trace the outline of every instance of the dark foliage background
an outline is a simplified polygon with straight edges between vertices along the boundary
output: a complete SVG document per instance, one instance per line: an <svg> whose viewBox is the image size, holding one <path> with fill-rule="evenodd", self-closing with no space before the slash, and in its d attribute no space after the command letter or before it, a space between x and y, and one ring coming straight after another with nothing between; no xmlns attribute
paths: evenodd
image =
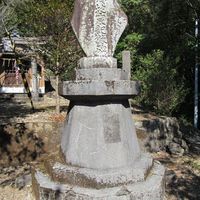
<svg viewBox="0 0 200 200"><path fill-rule="evenodd" d="M134 102L159 114L173 116L192 122L193 115L194 83L195 48L196 40L194 36L194 22L200 13L200 0L119 0L129 19L129 24L118 45L115 55L118 59L120 64L122 50L130 50L132 58L132 79L140 80L142 84L142 93ZM5 21L6 25L10 30L17 29L22 36L46 36L49 42L40 49L51 72L60 76L62 73L62 79L71 79L73 75L72 71L76 65L75 62L81 56L81 51L76 42L70 26L70 20L73 8L74 0L25 0L21 1L13 0L1 1L0 16ZM7 15L3 14L6 8ZM1 35L5 34L2 31Z"/></svg>

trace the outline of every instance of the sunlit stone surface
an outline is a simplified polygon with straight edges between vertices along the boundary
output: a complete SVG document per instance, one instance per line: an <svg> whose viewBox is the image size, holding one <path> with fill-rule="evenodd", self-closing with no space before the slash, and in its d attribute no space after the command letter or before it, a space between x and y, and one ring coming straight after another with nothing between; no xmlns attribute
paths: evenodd
<svg viewBox="0 0 200 200"><path fill-rule="evenodd" d="M127 17L121 9L116 0L76 0L72 22L72 26L79 42L87 57L81 59L79 62L75 81L67 81L62 83L59 90L61 95L70 100L70 104L67 118L64 129L62 133L61 148L60 154L46 161L43 172L36 170L33 181L34 191L37 199L52 200L56 199L69 200L137 200L141 199L146 200L160 200L164 199L164 177L165 169L160 163L154 162L150 155L141 152L137 138L131 111L128 99L133 97L139 93L139 83L135 81L130 81L130 65L124 66L124 69L118 69L116 60L113 56L117 43L127 24Z"/></svg>
<svg viewBox="0 0 200 200"><path fill-rule="evenodd" d="M117 1L115 0L76 0L74 12L72 20L72 26L81 46L88 57L112 57L114 53L117 43L127 24L127 17L121 9Z"/></svg>

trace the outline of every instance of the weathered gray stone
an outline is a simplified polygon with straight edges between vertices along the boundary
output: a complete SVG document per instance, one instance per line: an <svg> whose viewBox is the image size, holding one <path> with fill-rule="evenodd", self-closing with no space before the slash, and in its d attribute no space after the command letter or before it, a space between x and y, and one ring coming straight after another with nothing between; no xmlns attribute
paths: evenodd
<svg viewBox="0 0 200 200"><path fill-rule="evenodd" d="M31 184L31 175L30 174L27 174L23 175L19 177L16 178L15 183L15 187L19 188L20 189L21 189L26 186L30 184Z"/></svg>
<svg viewBox="0 0 200 200"><path fill-rule="evenodd" d="M59 163L60 162L55 162L55 163L52 167L50 162L48 165L48 173L51 174L51 178L53 181L67 184L81 186L79 187L91 188L102 189L100 188L113 187L118 186L126 184L132 184L138 182L145 181L146 177L146 173L151 170L153 162L153 160L151 156L147 154L142 154L141 157L136 160L134 166L114 169L108 169L102 170L96 169L84 168L76 167Z"/></svg>
<svg viewBox="0 0 200 200"><path fill-rule="evenodd" d="M34 183L35 187L36 197L41 197L35 199L48 200L52 199L61 200L65 200L63 199L70 200L158 200L163 199L164 195L164 185L165 183L164 178L165 170L163 166L156 162L153 166L151 174L147 177L145 181L138 182L133 184L128 184L123 186L113 187L102 189L86 188L65 184L61 184L56 182L52 182L48 176L42 173L37 171L35 174Z"/></svg>
<svg viewBox="0 0 200 200"><path fill-rule="evenodd" d="M121 9L117 1L115 0L75 0L75 7L73 16L72 21L72 26L80 44L82 48L88 57L112 57L114 53L117 43L127 24L127 17Z"/></svg>
<svg viewBox="0 0 200 200"><path fill-rule="evenodd" d="M123 51L122 54L122 64L123 70L124 74L123 72L124 78L126 80L130 80L131 76L131 58L130 51Z"/></svg>
<svg viewBox="0 0 200 200"><path fill-rule="evenodd" d="M39 91L38 76L37 67L37 63L35 58L33 58L31 62L32 72L32 99L35 101L39 101Z"/></svg>
<svg viewBox="0 0 200 200"><path fill-rule="evenodd" d="M134 166L135 160L140 156L140 152L130 109L128 101L123 102L120 101L116 102L105 102L101 103L95 102L83 103L79 105L77 104L72 107L69 113L68 120L62 134L61 147L62 151L65 156L66 162L71 165L96 169L107 169L128 167Z"/></svg>
<svg viewBox="0 0 200 200"><path fill-rule="evenodd" d="M114 69L117 68L117 59L116 59L112 57L83 57L85 58L81 58L78 63L78 67L81 68L91 69L92 68L110 68Z"/></svg>
<svg viewBox="0 0 200 200"><path fill-rule="evenodd" d="M91 96L99 96L97 97L112 95L113 97L116 96L125 96L126 98L127 99L134 96L139 94L139 83L136 81L118 80L120 81L111 80L113 81L107 80L108 81L89 80L85 80L81 81L79 80L77 81L68 81L64 82L59 85L59 93L69 99L71 99L75 97L82 96L89 96L91 99Z"/></svg>
<svg viewBox="0 0 200 200"><path fill-rule="evenodd" d="M76 80L97 80L102 81L111 80L109 81L116 80L122 80L122 70L117 68L116 69L108 68L93 68L89 69L77 69L76 72Z"/></svg>
<svg viewBox="0 0 200 200"><path fill-rule="evenodd" d="M92 68L90 69L77 69L76 72L76 80L95 80L104 81L108 80L113 81L113 80L117 81L122 80L130 80L129 71L126 70L128 69L124 69L114 68L116 69L110 68Z"/></svg>

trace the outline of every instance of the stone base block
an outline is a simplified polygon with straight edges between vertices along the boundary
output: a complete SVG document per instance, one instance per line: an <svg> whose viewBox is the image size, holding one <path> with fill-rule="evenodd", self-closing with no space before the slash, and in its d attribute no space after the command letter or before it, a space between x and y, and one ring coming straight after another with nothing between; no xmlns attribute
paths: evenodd
<svg viewBox="0 0 200 200"><path fill-rule="evenodd" d="M129 76L128 78L128 73L125 69L115 68L93 68L89 69L76 69L76 80L89 80L108 81L108 80L111 81L128 80L130 80Z"/></svg>
<svg viewBox="0 0 200 200"><path fill-rule="evenodd" d="M112 57L84 57L80 59L78 65L79 67L84 69L85 68L117 68L117 59L116 59Z"/></svg>
<svg viewBox="0 0 200 200"><path fill-rule="evenodd" d="M148 154L144 153L135 161L135 165L131 167L127 167L114 169L100 170L70 166L61 163L56 161L55 162L47 161L45 164L47 171L53 181L59 182L63 184L67 184L74 185L86 188L93 188L98 189L118 186L126 184L133 184L133 183L145 181L146 177L151 169L153 164L153 158Z"/></svg>
<svg viewBox="0 0 200 200"><path fill-rule="evenodd" d="M62 184L57 182L53 182L48 176L41 172L36 171L33 177L33 187L36 199L37 200L164 200L164 178L165 170L163 166L158 162L154 162L153 167L144 181L131 184L103 189L85 188L66 184Z"/></svg>
<svg viewBox="0 0 200 200"><path fill-rule="evenodd" d="M70 100L75 99L81 99L78 97L89 97L90 100L93 96L96 97L100 98L101 96L105 98L105 96L112 96L112 98L119 98L120 96L124 96L126 100L127 99L132 97L138 95L138 94L140 90L140 85L138 81L121 80L117 81L109 81L89 80L79 80L75 81L65 81L60 84L59 85L59 94Z"/></svg>
<svg viewBox="0 0 200 200"><path fill-rule="evenodd" d="M83 168L100 170L111 169L120 169L134 166L141 153L137 139L133 120L128 99L123 101L107 101L99 103L97 102L75 102L69 110L66 124L63 130L61 141L61 150L63 159L68 166L77 166Z"/></svg>
<svg viewBox="0 0 200 200"><path fill-rule="evenodd" d="M113 81L113 80L117 81L119 80L123 80L122 77L122 69L116 68L92 68L90 69L77 69L76 72L76 80L95 80L104 81L108 80ZM125 80L127 80L126 78Z"/></svg>

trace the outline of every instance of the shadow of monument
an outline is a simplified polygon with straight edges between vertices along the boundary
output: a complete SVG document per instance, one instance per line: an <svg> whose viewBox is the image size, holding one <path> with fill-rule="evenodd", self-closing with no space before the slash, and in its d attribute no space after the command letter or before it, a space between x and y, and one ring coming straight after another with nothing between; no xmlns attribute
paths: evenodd
<svg viewBox="0 0 200 200"><path fill-rule="evenodd" d="M41 138L37 137L37 135L33 132L27 130L24 123L20 123L22 124L16 124L11 126L11 124L1 125L0 126L0 155L1 155L0 159L0 163L2 167L7 167L11 165L21 165L26 162L30 162L35 160L41 156L44 152L44 143Z"/></svg>
<svg viewBox="0 0 200 200"><path fill-rule="evenodd" d="M23 123L21 124L12 123L13 118L18 117L25 117L29 114L33 113L31 107L24 105L19 102L17 102L13 99L11 95L5 95L7 96L2 95L0 99L0 156L0 162L1 166L18 165L29 160L27 159L30 155L30 160L34 160L40 154L43 144L41 140L35 136L33 132L28 132L27 129ZM31 141L34 147L30 148Z"/></svg>

